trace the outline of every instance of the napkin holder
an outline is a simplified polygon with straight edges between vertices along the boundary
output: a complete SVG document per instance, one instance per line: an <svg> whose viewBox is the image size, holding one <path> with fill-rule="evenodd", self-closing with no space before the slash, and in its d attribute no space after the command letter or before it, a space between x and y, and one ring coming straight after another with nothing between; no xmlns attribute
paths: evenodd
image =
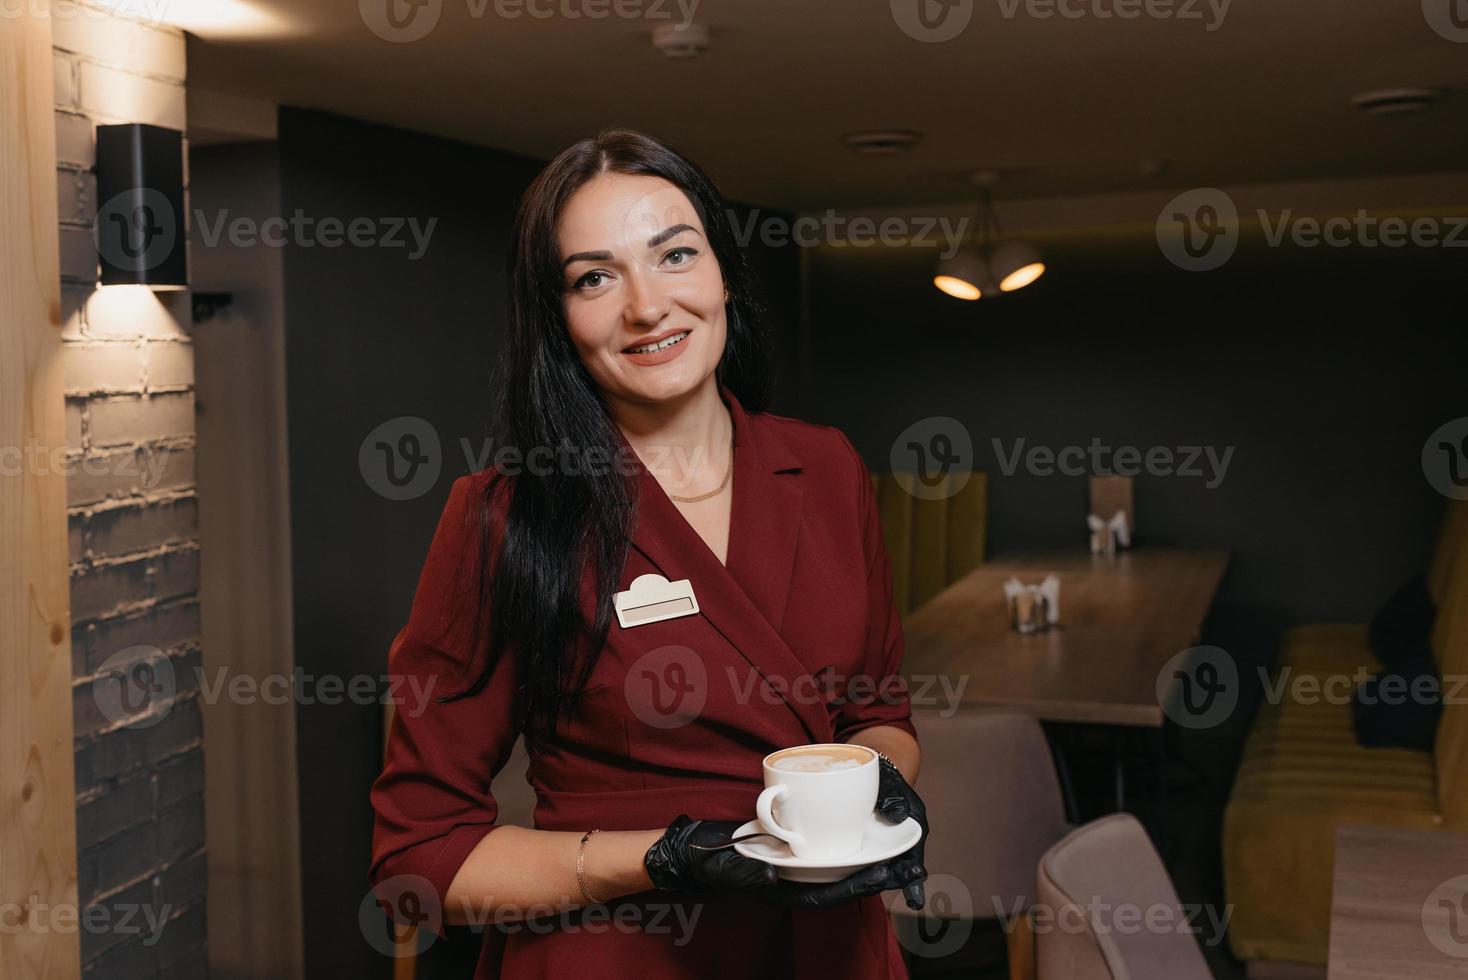
<svg viewBox="0 0 1468 980"><path fill-rule="evenodd" d="M1092 554L1103 554L1109 557L1113 557L1119 547L1130 547L1131 542L1129 522L1125 510L1119 510L1108 520L1104 520L1095 514L1088 515L1087 522L1090 533L1090 547Z"/></svg>
<svg viewBox="0 0 1468 980"><path fill-rule="evenodd" d="M1050 574L1039 585L1025 584L1013 577L1004 582L1004 592L1009 606L1011 627L1022 634L1031 634L1044 631L1059 625L1060 617L1059 596L1060 582L1057 576Z"/></svg>

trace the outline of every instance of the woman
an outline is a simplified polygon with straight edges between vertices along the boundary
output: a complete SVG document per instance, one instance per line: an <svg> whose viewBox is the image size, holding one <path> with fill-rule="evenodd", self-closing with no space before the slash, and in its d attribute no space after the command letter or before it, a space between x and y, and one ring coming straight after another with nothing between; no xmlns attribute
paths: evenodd
<svg viewBox="0 0 1468 980"><path fill-rule="evenodd" d="M372 799L377 814L372 879L383 904L407 920L490 923L476 977L638 976L643 978L906 977L879 892L899 888L914 909L922 906L922 846L828 886L780 882L770 865L715 846L754 814L765 754L787 746L825 742L859 743L883 753L878 819L927 821L912 783L920 760L901 676L902 642L869 474L840 431L762 413L768 385L759 311L719 193L698 167L654 139L616 129L562 151L527 190L516 219L511 256L511 326L500 391L505 446L497 467L456 481L430 548L408 624L392 645L389 668L443 694L419 714L399 713ZM523 731L537 803L534 829L497 825L489 784ZM614 616L615 596L649 573L690 585L697 612L637 623Z"/></svg>

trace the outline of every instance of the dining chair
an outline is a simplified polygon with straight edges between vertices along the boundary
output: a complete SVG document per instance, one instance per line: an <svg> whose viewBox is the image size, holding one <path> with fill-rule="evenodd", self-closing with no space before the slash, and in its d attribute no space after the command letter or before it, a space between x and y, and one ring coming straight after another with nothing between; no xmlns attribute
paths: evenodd
<svg viewBox="0 0 1468 980"><path fill-rule="evenodd" d="M1131 815L1122 813L1100 818L1072 832L1046 852L1037 865L1037 956L1040 980L1213 980L1168 873L1141 824Z"/></svg>
<svg viewBox="0 0 1468 980"><path fill-rule="evenodd" d="M924 911L911 911L896 890L884 894L904 944L918 956L924 955L922 920L999 919L1005 929L1011 980L1034 977L1034 945L1027 912L1034 902L1035 868L1040 856L1069 830L1050 749L1037 718L1013 709L914 707L912 714L923 754L917 787L925 803L930 825L924 860L929 871L929 900Z"/></svg>

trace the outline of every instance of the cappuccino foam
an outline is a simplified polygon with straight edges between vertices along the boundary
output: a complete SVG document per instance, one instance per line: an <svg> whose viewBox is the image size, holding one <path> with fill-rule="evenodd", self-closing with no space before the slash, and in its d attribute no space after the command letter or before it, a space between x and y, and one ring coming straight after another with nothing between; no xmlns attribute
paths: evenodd
<svg viewBox="0 0 1468 980"><path fill-rule="evenodd" d="M790 751L771 760L770 766L777 771L809 773L839 771L857 768L871 761L871 754L859 749L837 749L818 749L806 751Z"/></svg>

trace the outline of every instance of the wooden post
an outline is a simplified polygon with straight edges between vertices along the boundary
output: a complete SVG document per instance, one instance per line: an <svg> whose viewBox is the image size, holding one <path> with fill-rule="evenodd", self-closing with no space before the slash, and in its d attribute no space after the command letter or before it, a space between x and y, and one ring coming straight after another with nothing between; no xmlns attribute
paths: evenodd
<svg viewBox="0 0 1468 980"><path fill-rule="evenodd" d="M8 978L73 978L81 973L76 913L77 891L66 488L61 452L66 444L61 356L57 192L51 28L46 0L27 0L12 16L0 17L0 976Z"/></svg>
<svg viewBox="0 0 1468 980"><path fill-rule="evenodd" d="M1007 934L1007 949L1010 980L1035 980L1037 973L1035 938L1031 912L1027 909L1024 914L1014 919L1011 927Z"/></svg>

